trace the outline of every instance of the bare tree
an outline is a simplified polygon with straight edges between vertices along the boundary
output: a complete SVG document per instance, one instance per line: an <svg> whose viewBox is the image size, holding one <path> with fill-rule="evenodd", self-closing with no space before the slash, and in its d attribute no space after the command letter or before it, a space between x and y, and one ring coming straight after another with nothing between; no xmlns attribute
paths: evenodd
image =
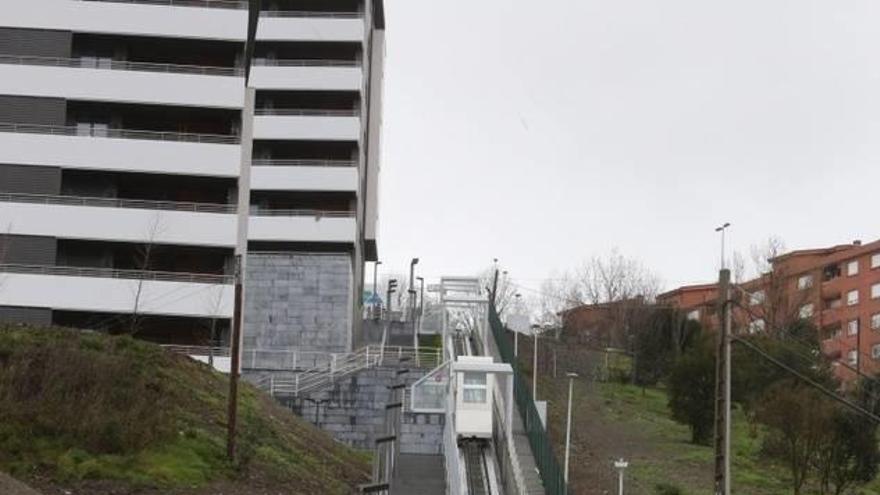
<svg viewBox="0 0 880 495"><path fill-rule="evenodd" d="M659 291L661 280L641 262L633 258L624 257L616 248L605 257L595 256L583 265L577 274L578 289L582 295L584 302L591 304L610 303L629 300L640 297L651 302Z"/></svg>
<svg viewBox="0 0 880 495"><path fill-rule="evenodd" d="M135 259L136 270L140 271L135 288L133 307L129 320L129 326L127 330L130 335L135 335L140 331L143 320L141 314L141 302L148 272L152 267L155 248L155 242L157 238L162 231L160 214L158 211L153 217L148 227L144 243L137 248Z"/></svg>
<svg viewBox="0 0 880 495"><path fill-rule="evenodd" d="M737 321L740 325L747 326L758 320L763 321L768 332L772 333L779 329L789 328L804 317L801 313L801 308L813 301L819 284L815 281L806 286L798 288L793 280L794 275L785 263L773 263L786 252L785 244L779 237L770 237L763 244L751 247L752 272L744 270L749 281L741 283L749 293L743 302L743 306L749 309L745 312L744 321ZM822 308L813 308L816 312Z"/></svg>

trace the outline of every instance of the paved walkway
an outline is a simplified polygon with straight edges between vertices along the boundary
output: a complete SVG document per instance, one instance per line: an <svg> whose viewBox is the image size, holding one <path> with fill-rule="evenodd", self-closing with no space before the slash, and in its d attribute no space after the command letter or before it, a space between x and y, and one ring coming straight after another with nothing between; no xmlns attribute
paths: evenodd
<svg viewBox="0 0 880 495"><path fill-rule="evenodd" d="M0 473L0 494L5 495L40 495L40 493L30 488L14 479L3 473Z"/></svg>

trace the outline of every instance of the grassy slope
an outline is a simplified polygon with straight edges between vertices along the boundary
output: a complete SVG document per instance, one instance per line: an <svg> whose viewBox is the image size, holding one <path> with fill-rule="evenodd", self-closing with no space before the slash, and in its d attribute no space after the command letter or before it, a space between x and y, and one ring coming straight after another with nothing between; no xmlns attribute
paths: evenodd
<svg viewBox="0 0 880 495"><path fill-rule="evenodd" d="M647 389L616 383L590 384L582 380L576 384L571 474L575 494L599 494L612 489L616 482L610 460L624 455L631 463L627 475L627 494L658 494L657 484L667 484L680 488L685 495L707 495L712 493L713 451L711 447L690 444L688 428L673 421L669 415L666 394L662 389ZM760 456L761 431L751 432L746 420L738 412L734 414L732 452L733 492L754 495L790 495L789 476L784 467ZM543 397L551 400L550 412L551 432L561 460L564 441L564 406L567 395L567 383L559 379L545 378L541 384ZM880 483L876 481L861 491L863 495L880 494Z"/></svg>
<svg viewBox="0 0 880 495"><path fill-rule="evenodd" d="M48 480L48 484L75 486L108 479L114 490L145 486L166 493L183 488L202 487L209 493L211 484L263 486L285 493L351 493L355 485L366 481L369 469L365 455L347 449L300 420L248 385L242 387L240 407L240 462L234 465L225 460L225 411L227 379L206 366L135 339L56 329L0 329L0 468L22 478Z"/></svg>

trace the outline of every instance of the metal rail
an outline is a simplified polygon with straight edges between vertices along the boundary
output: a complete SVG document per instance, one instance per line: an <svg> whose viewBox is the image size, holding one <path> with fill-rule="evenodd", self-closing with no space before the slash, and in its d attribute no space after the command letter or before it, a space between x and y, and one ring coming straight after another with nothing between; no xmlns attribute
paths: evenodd
<svg viewBox="0 0 880 495"><path fill-rule="evenodd" d="M219 144L238 144L240 140L239 136L229 135L202 134L118 129L89 129L88 132L77 126L68 126L46 125L0 122L0 132L59 135L87 137L134 139Z"/></svg>
<svg viewBox="0 0 880 495"><path fill-rule="evenodd" d="M468 495L490 495L490 488L486 456L486 445L484 441L463 441L460 447L464 460L465 475Z"/></svg>
<svg viewBox="0 0 880 495"><path fill-rule="evenodd" d="M232 284L233 276L209 274L199 274L175 272L139 270L123 270L108 268L33 265L21 264L0 264L0 272L8 273L27 274L54 275L120 279L183 282L211 284Z"/></svg>
<svg viewBox="0 0 880 495"><path fill-rule="evenodd" d="M362 64L360 60L323 59L275 59L255 58L252 65L263 67L360 67Z"/></svg>
<svg viewBox="0 0 880 495"><path fill-rule="evenodd" d="M328 218L350 218L355 216L355 212L351 211L332 211L288 209L251 209L250 216L264 217L287 216L312 216L318 219L325 217Z"/></svg>
<svg viewBox="0 0 880 495"><path fill-rule="evenodd" d="M251 162L253 166L279 166L326 167L357 167L357 162L353 160L338 160L306 159L255 159Z"/></svg>
<svg viewBox="0 0 880 495"><path fill-rule="evenodd" d="M255 115L260 116L312 116L319 117L323 116L340 117L359 117L360 111L356 109L295 109L273 108L261 108L255 110Z"/></svg>
<svg viewBox="0 0 880 495"><path fill-rule="evenodd" d="M241 10L246 10L249 2L241 0L78 0L82 1L111 3L125 3L155 5L230 9ZM294 11L280 11L266 10L261 12L260 16L271 17L324 17L331 18L352 19L363 18L364 12Z"/></svg>
<svg viewBox="0 0 880 495"><path fill-rule="evenodd" d="M141 200L95 197L88 197L57 195L48 195L21 193L0 193L0 202L85 206L175 211L211 213L235 213L236 205L148 200Z"/></svg>
<svg viewBox="0 0 880 495"><path fill-rule="evenodd" d="M0 64L48 66L76 68L115 70L203 75L220 76L243 76L244 69L236 67L220 67L127 61L88 57L71 58L27 56L0 54Z"/></svg>

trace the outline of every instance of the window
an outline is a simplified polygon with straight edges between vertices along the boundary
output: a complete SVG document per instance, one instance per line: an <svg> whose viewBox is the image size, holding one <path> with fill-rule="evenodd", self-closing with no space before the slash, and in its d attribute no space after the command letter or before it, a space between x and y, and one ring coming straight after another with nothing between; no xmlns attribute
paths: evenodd
<svg viewBox="0 0 880 495"><path fill-rule="evenodd" d="M753 306L763 304L766 298L766 294L763 290L759 290L750 294L750 305Z"/></svg>
<svg viewBox="0 0 880 495"><path fill-rule="evenodd" d="M852 366L856 366L857 364L858 355L856 350L850 350L847 354L847 360L849 365Z"/></svg>
<svg viewBox="0 0 880 495"><path fill-rule="evenodd" d="M847 263L847 275L850 276L854 276L858 274L859 272L859 262L858 260L854 260Z"/></svg>
<svg viewBox="0 0 880 495"><path fill-rule="evenodd" d="M692 321L696 321L700 319L700 310L699 312L698 308L687 313L687 319Z"/></svg>
<svg viewBox="0 0 880 495"><path fill-rule="evenodd" d="M871 328L875 330L880 330L880 313L878 313L871 316Z"/></svg>
<svg viewBox="0 0 880 495"><path fill-rule="evenodd" d="M872 346L872 358L876 360L876 359L880 359L880 344L875 344L877 345Z"/></svg>
<svg viewBox="0 0 880 495"><path fill-rule="evenodd" d="M874 299L880 298L880 283L872 285L871 290L871 298Z"/></svg>
<svg viewBox="0 0 880 495"><path fill-rule="evenodd" d="M872 255L871 260L871 269L880 268L880 253L877 253Z"/></svg>
<svg viewBox="0 0 880 495"><path fill-rule="evenodd" d="M812 275L804 275L799 277L797 283L798 289L803 290L810 288L813 284L813 279Z"/></svg>
<svg viewBox="0 0 880 495"><path fill-rule="evenodd" d="M812 317L814 311L813 304L807 304L800 307L799 314L800 318L805 319Z"/></svg>
<svg viewBox="0 0 880 495"><path fill-rule="evenodd" d="M76 124L76 134L80 136L85 136L106 137L108 134L109 125L105 123L81 122Z"/></svg>
<svg viewBox="0 0 880 495"><path fill-rule="evenodd" d="M487 377L486 373L480 372L465 372L463 379L463 402L468 403L483 403L487 402Z"/></svg>
<svg viewBox="0 0 880 495"><path fill-rule="evenodd" d="M856 290L852 290L847 293L847 306L851 306L859 304L859 292L856 288Z"/></svg>
<svg viewBox="0 0 880 495"><path fill-rule="evenodd" d="M766 327L766 322L762 319L758 319L750 322L749 327L749 333L753 334L758 333L763 333Z"/></svg>
<svg viewBox="0 0 880 495"><path fill-rule="evenodd" d="M855 319L853 320L848 321L847 326L847 335L849 336L853 336L858 334L859 330L859 319Z"/></svg>

